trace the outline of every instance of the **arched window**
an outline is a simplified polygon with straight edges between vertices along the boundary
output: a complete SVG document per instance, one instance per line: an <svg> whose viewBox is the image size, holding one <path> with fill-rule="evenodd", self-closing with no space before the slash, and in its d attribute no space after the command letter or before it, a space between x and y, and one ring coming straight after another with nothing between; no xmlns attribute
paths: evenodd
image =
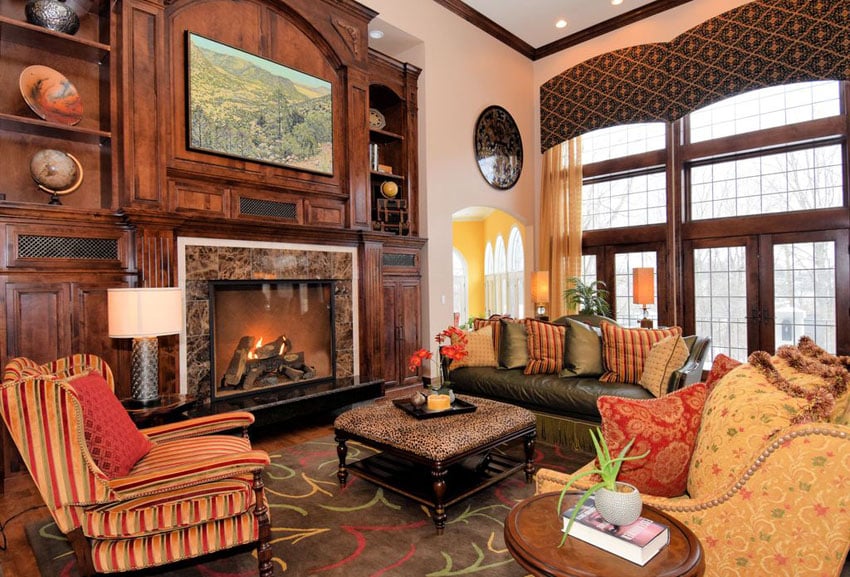
<svg viewBox="0 0 850 577"><path fill-rule="evenodd" d="M522 237L517 227L514 226L510 229L507 252L507 312L515 318L524 318L524 307L525 301L524 278L525 274L524 257L524 251Z"/></svg>
<svg viewBox="0 0 850 577"><path fill-rule="evenodd" d="M507 286L508 282L507 273L507 263L505 243L502 235L497 235L494 253L495 302L494 300L494 312L501 314L507 314Z"/></svg>
<svg viewBox="0 0 850 577"><path fill-rule="evenodd" d="M488 241L485 248L484 268L485 278L485 308L486 312L485 316L489 316L494 313L496 302L496 283L494 262L493 249L492 244Z"/></svg>
<svg viewBox="0 0 850 577"><path fill-rule="evenodd" d="M456 325L461 326L466 325L469 317L468 302L468 268L467 261L457 249L453 249L453 309Z"/></svg>

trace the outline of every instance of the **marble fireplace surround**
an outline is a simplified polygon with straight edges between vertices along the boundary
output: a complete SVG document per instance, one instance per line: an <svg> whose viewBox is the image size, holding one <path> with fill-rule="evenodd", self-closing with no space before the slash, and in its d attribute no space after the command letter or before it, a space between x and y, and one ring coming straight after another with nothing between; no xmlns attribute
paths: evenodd
<svg viewBox="0 0 850 577"><path fill-rule="evenodd" d="M357 291L356 248L317 245L187 237L179 237L178 242L178 285L184 290L185 312L184 330L180 339L180 392L195 394L202 400L210 397L210 361L208 280L254 280L261 279L310 280L334 280L336 289L334 297L335 323L336 377L340 378L352 376L359 365L357 339Z"/></svg>

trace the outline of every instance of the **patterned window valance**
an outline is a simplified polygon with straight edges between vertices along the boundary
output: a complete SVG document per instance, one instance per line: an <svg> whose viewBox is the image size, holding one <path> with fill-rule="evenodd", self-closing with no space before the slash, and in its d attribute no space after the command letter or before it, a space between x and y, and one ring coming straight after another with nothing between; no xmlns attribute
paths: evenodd
<svg viewBox="0 0 850 577"><path fill-rule="evenodd" d="M541 87L541 151L588 131L625 123L675 120L694 110L730 96L758 88L809 80L850 79L850 0L757 0L711 19L666 43L647 44L614 51L588 60L552 78Z"/></svg>

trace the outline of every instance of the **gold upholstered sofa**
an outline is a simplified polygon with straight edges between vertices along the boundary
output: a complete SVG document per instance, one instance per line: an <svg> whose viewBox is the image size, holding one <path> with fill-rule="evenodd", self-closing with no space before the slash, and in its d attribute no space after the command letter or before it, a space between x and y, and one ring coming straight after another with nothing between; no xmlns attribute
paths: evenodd
<svg viewBox="0 0 850 577"><path fill-rule="evenodd" d="M719 379L709 377L699 422L695 430L682 495L660 497L644 492L644 502L666 512L686 524L701 539L708 577L780 577L820 577L840 575L850 546L850 427L848 423L848 358L829 355L804 337L798 346L781 347L773 357L760 351ZM560 491L570 475L550 469L541 469L536 477L537 493ZM664 416L653 406L654 425L642 424L640 401L628 420L632 431L649 436ZM647 477L656 479L666 474L656 461L657 471ZM603 434L613 434L606 429L603 415ZM663 397L647 403L664 403Z"/></svg>

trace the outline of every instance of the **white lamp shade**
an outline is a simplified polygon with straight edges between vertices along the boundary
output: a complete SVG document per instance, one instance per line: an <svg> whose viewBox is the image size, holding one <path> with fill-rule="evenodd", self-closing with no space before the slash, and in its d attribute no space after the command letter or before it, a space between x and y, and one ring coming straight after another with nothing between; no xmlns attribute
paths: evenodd
<svg viewBox="0 0 850 577"><path fill-rule="evenodd" d="M633 268L633 300L634 304L647 305L654 303L654 269L650 267L645 268Z"/></svg>
<svg viewBox="0 0 850 577"><path fill-rule="evenodd" d="M180 333L182 327L183 313L182 290L178 288L127 288L125 289L108 289L108 321L109 337L116 338L150 337Z"/></svg>

